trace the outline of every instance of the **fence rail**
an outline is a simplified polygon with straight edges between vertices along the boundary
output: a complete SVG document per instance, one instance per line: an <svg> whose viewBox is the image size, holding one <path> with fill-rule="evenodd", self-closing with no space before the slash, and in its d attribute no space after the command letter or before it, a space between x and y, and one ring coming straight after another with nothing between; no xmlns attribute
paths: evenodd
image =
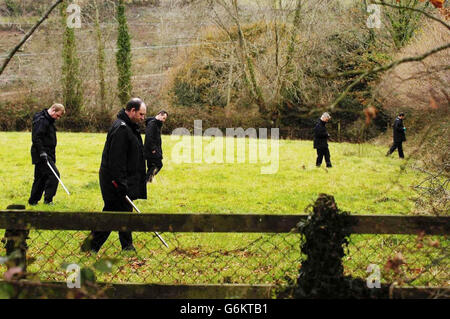
<svg viewBox="0 0 450 319"><path fill-rule="evenodd" d="M141 214L117 212L88 213L76 212L55 212L35 211L7 210L0 212L0 229L26 229L59 230L140 231L194 232L259 233L297 233L296 224L307 219L307 214L282 215L240 214L169 214L155 213ZM450 234L450 217L381 215L354 215L348 217L353 220L355 225L352 229L352 233L357 234L413 234L417 235L422 232L428 235L443 235Z"/></svg>

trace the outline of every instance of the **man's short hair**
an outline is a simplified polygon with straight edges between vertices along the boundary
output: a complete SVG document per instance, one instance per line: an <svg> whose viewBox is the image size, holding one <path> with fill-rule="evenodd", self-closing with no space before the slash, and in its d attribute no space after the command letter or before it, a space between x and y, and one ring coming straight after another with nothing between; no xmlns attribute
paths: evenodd
<svg viewBox="0 0 450 319"><path fill-rule="evenodd" d="M403 112L401 113L399 113L398 116L404 117L405 115Z"/></svg>
<svg viewBox="0 0 450 319"><path fill-rule="evenodd" d="M331 117L329 113L328 112L324 112L321 117L322 120L331 119Z"/></svg>
<svg viewBox="0 0 450 319"><path fill-rule="evenodd" d="M127 111L132 111L130 110L135 109L137 111L139 111L140 108L143 103L143 101L141 99L137 98L133 98L127 103L126 108Z"/></svg>
<svg viewBox="0 0 450 319"><path fill-rule="evenodd" d="M65 114L65 109L64 105L58 103L54 103L51 107L56 112L62 111L62 114Z"/></svg>
<svg viewBox="0 0 450 319"><path fill-rule="evenodd" d="M162 111L159 111L157 115L167 115L168 117L168 112L164 110L160 110Z"/></svg>

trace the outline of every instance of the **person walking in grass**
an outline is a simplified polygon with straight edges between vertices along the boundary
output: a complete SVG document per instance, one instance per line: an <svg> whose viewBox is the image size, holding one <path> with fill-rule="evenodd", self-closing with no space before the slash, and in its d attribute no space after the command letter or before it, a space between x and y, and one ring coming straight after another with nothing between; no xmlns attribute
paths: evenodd
<svg viewBox="0 0 450 319"><path fill-rule="evenodd" d="M163 157L161 137L161 130L163 123L167 120L168 114L166 111L162 110L154 117L148 118L146 121L146 125L144 151L144 155L147 162L147 167L148 169L146 177L147 182L151 183L153 178L161 169L163 165L162 161Z"/></svg>
<svg viewBox="0 0 450 319"><path fill-rule="evenodd" d="M403 124L403 119L405 118L405 114L404 113L400 113L394 122L393 129L393 143L386 155L386 156L390 156L397 148L398 152L399 158L404 158L403 148L402 143L407 140L405 135L406 129Z"/></svg>
<svg viewBox="0 0 450 319"><path fill-rule="evenodd" d="M331 118L330 113L324 112L320 118L317 122L314 129L314 147L317 151L316 167L320 167L324 157L325 157L326 166L331 169L332 166L330 158L330 154L327 141L330 135L328 133L325 125Z"/></svg>
<svg viewBox="0 0 450 319"><path fill-rule="evenodd" d="M53 205L53 198L57 192L58 180L48 166L47 161L52 167L56 174L60 175L56 165L56 156L55 151L57 144L56 129L54 124L56 120L60 119L65 113L65 107L61 104L53 104L49 109L45 109L35 114L33 118L32 127L32 139L31 154L32 162L35 166L34 173L34 179L28 203L33 206L38 204L44 193L44 204Z"/></svg>
<svg viewBox="0 0 450 319"><path fill-rule="evenodd" d="M144 102L138 98L134 98L128 102L125 109L123 109L118 113L117 118L108 132L106 141L104 146L99 174L100 185L104 206L103 211L128 212L133 212L133 207L126 199L126 194L131 200L140 199L147 199L147 193L145 175L145 162L143 152L143 144L139 124L144 121L146 112L146 106ZM90 235L86 238L81 247L84 252L89 251L97 253L110 235L111 231L92 231ZM119 238L123 251L135 251L133 244L131 231L119 231Z"/></svg>

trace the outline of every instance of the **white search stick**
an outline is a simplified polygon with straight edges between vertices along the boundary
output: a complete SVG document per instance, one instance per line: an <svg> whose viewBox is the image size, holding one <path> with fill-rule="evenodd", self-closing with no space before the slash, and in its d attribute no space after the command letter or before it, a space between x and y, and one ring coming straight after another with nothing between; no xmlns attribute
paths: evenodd
<svg viewBox="0 0 450 319"><path fill-rule="evenodd" d="M61 184L64 189L69 196L70 194L70 193L61 180L52 167L48 160L47 159L47 164L55 176Z"/></svg>
<svg viewBox="0 0 450 319"><path fill-rule="evenodd" d="M138 213L142 213L141 212L133 202L126 194L125 197L126 199ZM164 241L164 239L160 236L158 232L154 232L155 234L166 247L169 248L168 244Z"/></svg>

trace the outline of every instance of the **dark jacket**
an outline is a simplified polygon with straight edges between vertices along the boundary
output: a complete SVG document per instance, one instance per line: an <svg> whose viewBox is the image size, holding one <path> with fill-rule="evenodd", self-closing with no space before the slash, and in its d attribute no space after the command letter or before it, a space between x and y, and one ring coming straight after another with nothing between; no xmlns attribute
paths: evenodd
<svg viewBox="0 0 450 319"><path fill-rule="evenodd" d="M31 151L32 163L35 164L41 160L39 155L43 152L47 153L48 157L54 162L56 162L55 150L57 143L56 132L56 128L54 125L55 120L51 117L46 109L39 112L34 115L32 125L32 142Z"/></svg>
<svg viewBox="0 0 450 319"><path fill-rule="evenodd" d="M103 152L99 175L102 194L104 200L117 200L120 194L113 186L112 181L115 180L124 191L132 200L140 198L146 200L147 194L145 177L145 161L143 155L143 142L139 130L139 126L131 121L123 109L117 114L117 119L113 124L108 133Z"/></svg>
<svg viewBox="0 0 450 319"><path fill-rule="evenodd" d="M323 148L327 148L328 146L327 140L329 136L329 135L326 128L326 122L323 121L319 119L315 126L314 131L314 148L316 149Z"/></svg>
<svg viewBox="0 0 450 319"><path fill-rule="evenodd" d="M404 128L403 124L403 120L398 117L397 117L394 123L393 128L393 138L395 143L406 141L405 131Z"/></svg>
<svg viewBox="0 0 450 319"><path fill-rule="evenodd" d="M154 117L146 119L146 124L144 152L145 159L163 159L163 154L161 144L161 129L163 122L158 120ZM152 152L155 151L155 153Z"/></svg>

